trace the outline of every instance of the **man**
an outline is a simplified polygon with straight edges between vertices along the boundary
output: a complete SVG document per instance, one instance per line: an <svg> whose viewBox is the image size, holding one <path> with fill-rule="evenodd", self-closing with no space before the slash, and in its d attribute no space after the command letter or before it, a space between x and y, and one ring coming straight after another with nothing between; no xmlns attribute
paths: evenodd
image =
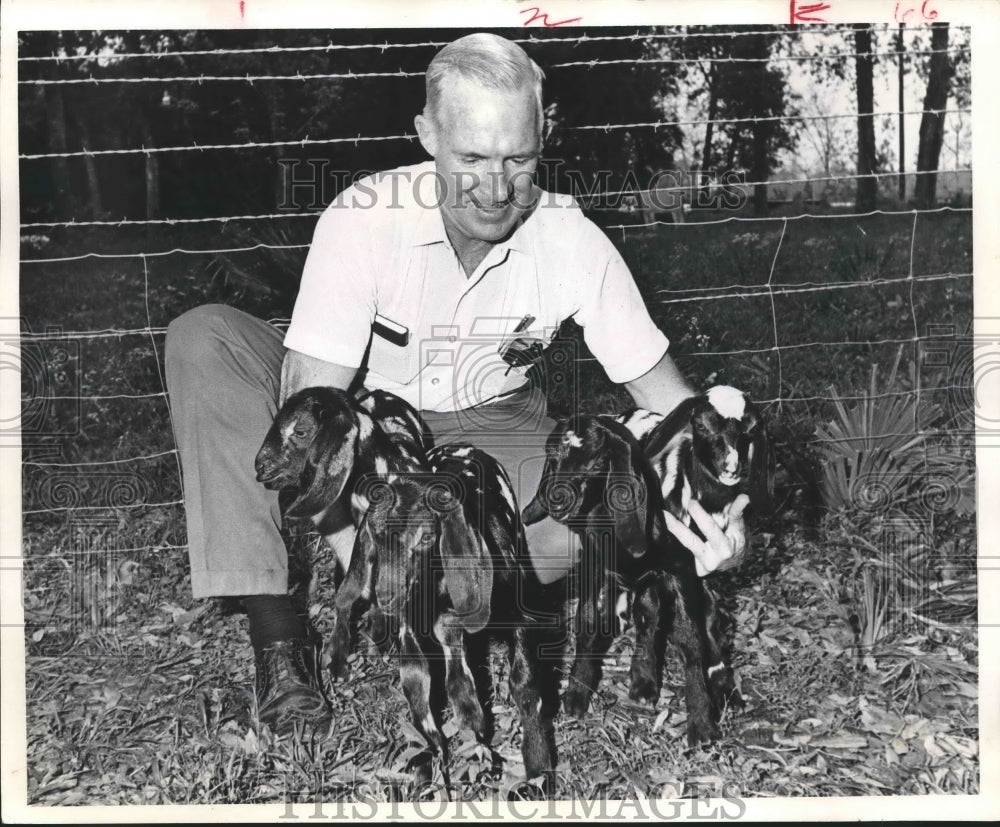
<svg viewBox="0 0 1000 827"><path fill-rule="evenodd" d="M198 307L171 323L167 339L167 379L184 481L194 596L241 596L248 615L257 668L256 685L261 719L272 722L322 716L324 704L306 632L287 595L287 555L280 536L277 496L254 482L253 459L280 401L300 388L321 385L347 389L363 369L365 386L393 391L420 410L438 443L462 440L481 446L504 463L523 503L532 497L541 474L546 436L552 428L541 393L527 384L526 368L508 355L516 343L545 342L563 319L572 316L582 325L588 346L614 381L624 384L638 405L665 413L693 393L667 354L668 341L652 322L624 262L605 236L568 197L543 192L533 181L543 143L542 72L517 45L494 35L476 33L442 48L427 70L427 105L414 121L420 142L434 161L368 178L343 192L319 219L286 338L267 324L225 306ZM695 552L702 575L743 554L742 498L725 535L697 505L692 510L708 541L687 532L681 539ZM542 582L559 581L574 563L575 546L567 529L548 519L528 529L529 551Z"/></svg>

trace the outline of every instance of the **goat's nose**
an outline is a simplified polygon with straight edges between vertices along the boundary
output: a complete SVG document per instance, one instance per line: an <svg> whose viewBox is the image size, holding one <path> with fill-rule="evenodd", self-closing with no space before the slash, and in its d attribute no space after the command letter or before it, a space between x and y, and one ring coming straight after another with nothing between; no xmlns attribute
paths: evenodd
<svg viewBox="0 0 1000 827"><path fill-rule="evenodd" d="M725 463L725 468L727 472L734 473L737 471L739 464L739 454L736 449L730 448L727 453Z"/></svg>
<svg viewBox="0 0 1000 827"><path fill-rule="evenodd" d="M256 478L258 482L262 482L267 478L273 474L273 465L268 454L262 449L255 459L255 464Z"/></svg>

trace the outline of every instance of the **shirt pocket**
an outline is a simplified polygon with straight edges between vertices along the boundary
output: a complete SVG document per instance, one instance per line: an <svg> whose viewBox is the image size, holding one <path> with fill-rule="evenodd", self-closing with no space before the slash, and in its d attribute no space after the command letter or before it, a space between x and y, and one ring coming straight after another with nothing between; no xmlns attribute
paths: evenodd
<svg viewBox="0 0 1000 827"><path fill-rule="evenodd" d="M408 327L410 331L409 343L405 346L401 346L384 338L373 330L368 362L368 370L399 384L409 384L419 372L419 357L420 343L413 330L404 320L392 319L398 323Z"/></svg>

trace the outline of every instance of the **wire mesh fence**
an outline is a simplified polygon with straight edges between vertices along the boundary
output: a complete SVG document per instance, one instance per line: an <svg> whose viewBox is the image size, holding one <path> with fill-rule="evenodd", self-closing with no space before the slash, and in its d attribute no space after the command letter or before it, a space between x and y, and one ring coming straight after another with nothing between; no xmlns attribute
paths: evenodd
<svg viewBox="0 0 1000 827"><path fill-rule="evenodd" d="M746 388L782 422L778 438L820 448L831 440L813 432L841 404L896 397L931 401L952 414L921 433L930 450L971 433L971 178L967 88L968 30L954 27L945 49L955 77L946 106L929 107L923 94L935 54L930 28L871 27L876 45L859 51L853 27L825 26L808 29L763 27L587 32L517 39L546 72L548 142L538 176L545 187L570 193L618 246L682 368L697 386L724 381ZM163 336L171 318L205 301L223 301L285 326L313 226L321 210L341 189L367 172L421 159L410 121L422 102L423 67L444 41L438 32L360 32L300 33L108 32L23 33L19 58L22 206L20 375L25 531L79 512L117 510L133 552L184 547L179 470L171 434L162 369ZM620 400L573 330L573 388L548 387L555 413L574 400L595 408ZM942 120L945 150L934 169L917 169L898 143L929 117ZM853 98L858 61L872 61L883 89L872 112L859 115ZM859 119L875 123L881 138L875 169L860 169L855 146ZM901 355L910 366L895 387L867 388L872 364L886 371ZM921 178L934 178L935 203L917 202ZM860 185L874 183L875 202L859 205Z"/></svg>

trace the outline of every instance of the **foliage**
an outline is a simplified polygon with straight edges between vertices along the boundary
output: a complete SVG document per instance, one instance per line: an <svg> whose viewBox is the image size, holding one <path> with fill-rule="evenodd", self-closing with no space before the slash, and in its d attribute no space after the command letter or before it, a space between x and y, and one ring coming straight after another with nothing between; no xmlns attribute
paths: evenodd
<svg viewBox="0 0 1000 827"><path fill-rule="evenodd" d="M709 119L717 118L721 120L719 131L706 137L706 150L700 154L698 165L701 170L719 172L737 169L755 170L754 180L764 180L777 165L777 154L794 146L797 137L782 116L788 114L789 94L787 87L787 70L767 62L782 37L772 33L756 33L754 27L730 27L734 35L730 40L718 37L728 29L714 26L709 28L689 27L685 38L675 41L664 49L683 59L696 62L685 64L685 74L696 73L700 82L695 86L694 97L707 96L706 109ZM778 120L755 123L738 122L755 118L774 118ZM729 57L749 62L728 62Z"/></svg>
<svg viewBox="0 0 1000 827"><path fill-rule="evenodd" d="M869 386L856 405L848 407L842 397L833 390L834 420L816 427L817 437L824 441L824 487L829 507L835 509L854 506L867 512L906 512L913 505L935 502L938 508L949 507L961 514L971 514L974 507L974 466L970 455L931 447L944 413L940 407L914 390L898 391L897 373L902 352L902 347L881 390L877 384L878 367L873 366ZM937 501L943 493L943 504Z"/></svg>

